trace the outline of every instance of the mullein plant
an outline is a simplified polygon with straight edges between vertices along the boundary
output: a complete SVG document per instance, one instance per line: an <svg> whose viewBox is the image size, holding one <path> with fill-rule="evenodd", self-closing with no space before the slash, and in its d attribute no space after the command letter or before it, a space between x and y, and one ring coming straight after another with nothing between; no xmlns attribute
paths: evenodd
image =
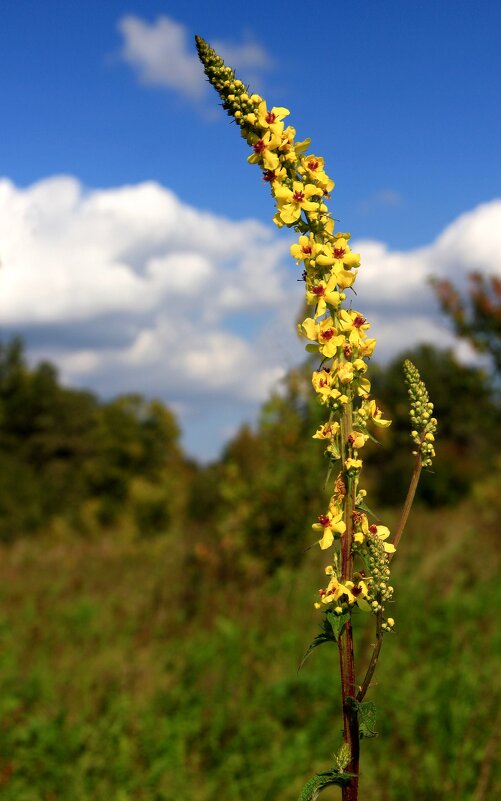
<svg viewBox="0 0 501 801"><path fill-rule="evenodd" d="M328 556L323 585L314 604L321 616L320 630L305 655L329 640L338 644L342 695L343 737L330 768L312 777L303 788L299 801L313 801L328 784L341 786L343 801L358 800L359 740L376 736L374 702L364 700L374 673L384 635L394 630L395 620L386 613L393 596L389 566L403 531L422 469L431 465L436 424L428 394L415 366L407 360L403 368L409 389L415 464L407 497L397 529L391 541L389 528L375 521L366 501L366 491L361 487L362 453L367 440L374 439L374 430L391 425L371 395L367 361L373 354L376 341L368 336L370 324L363 314L345 303L360 268L360 255L351 251L349 233L335 231L334 221L327 204L335 183L326 173L323 158L308 152L310 140L296 141L296 130L284 122L290 111L282 107L269 107L259 94L252 93L204 40L196 36L197 49L207 77L222 99L222 106L237 124L251 151L248 162L259 166L275 200L275 225L292 229L300 236L290 250L305 283L306 301L312 312L298 327L300 335L309 341L305 348L319 359L312 376L313 388L325 412L325 421L312 436L323 443L328 463L327 483L331 499L311 527L320 549ZM375 645L361 683L356 682L352 618L357 611L372 615L375 622Z"/></svg>

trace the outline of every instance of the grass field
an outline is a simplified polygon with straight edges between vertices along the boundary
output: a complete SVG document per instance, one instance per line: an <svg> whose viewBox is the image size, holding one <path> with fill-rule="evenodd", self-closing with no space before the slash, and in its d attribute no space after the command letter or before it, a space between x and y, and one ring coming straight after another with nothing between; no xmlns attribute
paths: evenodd
<svg viewBox="0 0 501 801"><path fill-rule="evenodd" d="M340 740L337 650L329 644L315 652L298 675L297 665L318 624L311 602L321 576L319 556L311 551L298 571L283 569L270 577L253 558L221 562L215 545L204 543L201 532L191 531L141 542L123 542L118 535L102 541L21 542L0 551L0 799L8 801L294 801L309 775L328 766ZM501 797L501 786L494 759L500 722L495 716L500 701L498 616L501 592L496 522L480 503L438 513L416 512L394 565L396 634L386 638L375 686L368 696L377 702L379 739L362 742L361 799L384 801L481 801ZM365 641L364 659L371 651L365 616L358 618ZM322 800L339 798L334 790L323 793Z"/></svg>

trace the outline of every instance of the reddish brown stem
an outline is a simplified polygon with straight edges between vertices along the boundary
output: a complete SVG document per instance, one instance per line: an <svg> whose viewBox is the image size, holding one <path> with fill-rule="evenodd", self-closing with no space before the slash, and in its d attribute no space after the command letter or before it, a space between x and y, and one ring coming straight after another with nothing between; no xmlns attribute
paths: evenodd
<svg viewBox="0 0 501 801"><path fill-rule="evenodd" d="M401 515L395 534L393 541L395 548L397 548L404 530L412 506L419 481L422 468L421 456L419 452L416 459L408 490L407 496L405 500ZM396 553L394 552L389 555L389 562Z"/></svg>
<svg viewBox="0 0 501 801"><path fill-rule="evenodd" d="M383 640L382 623L382 613L380 610L377 614L376 627L376 642L374 645L373 652L364 679L356 696L357 702L362 702L369 687L377 664Z"/></svg>
<svg viewBox="0 0 501 801"><path fill-rule="evenodd" d="M356 685L352 629L350 620L348 621L338 642L340 658L343 719L343 728L344 742L350 748L351 759L346 771L356 774L342 790L342 801L358 801L359 743L359 726L357 708L347 700L355 698L356 692Z"/></svg>
<svg viewBox="0 0 501 801"><path fill-rule="evenodd" d="M342 801L358 801L359 743L359 726L357 708L348 700L356 697L356 681L352 627L350 619L345 625L338 642L340 663L344 742L349 747L351 758L346 770L350 773L356 774L342 790ZM353 579L353 556L352 552L353 536L353 512L355 508L356 486L356 481L352 479L347 479L347 493L345 497L344 520L346 527L342 540L341 555L341 582ZM346 458L346 438L352 427L352 405L348 404L343 416L342 425L343 451L343 468Z"/></svg>

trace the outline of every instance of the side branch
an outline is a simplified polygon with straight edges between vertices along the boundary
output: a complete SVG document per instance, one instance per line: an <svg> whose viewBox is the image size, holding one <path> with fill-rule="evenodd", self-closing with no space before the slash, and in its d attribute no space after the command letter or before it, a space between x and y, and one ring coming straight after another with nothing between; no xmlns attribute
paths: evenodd
<svg viewBox="0 0 501 801"><path fill-rule="evenodd" d="M368 667L364 678L356 697L357 702L362 702L364 698L372 680L377 664L383 640L382 621L382 612L381 610L377 612L376 627L376 640Z"/></svg>
<svg viewBox="0 0 501 801"><path fill-rule="evenodd" d="M397 548L401 538L411 510L422 469L422 463L421 454L418 453L415 463L408 490L400 518L393 541L393 545ZM387 555L390 562L394 556L396 551Z"/></svg>

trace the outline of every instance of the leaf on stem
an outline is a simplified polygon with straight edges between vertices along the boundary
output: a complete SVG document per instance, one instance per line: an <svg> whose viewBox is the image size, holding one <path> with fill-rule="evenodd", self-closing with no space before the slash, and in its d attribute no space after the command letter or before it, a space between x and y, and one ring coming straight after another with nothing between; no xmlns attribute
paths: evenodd
<svg viewBox="0 0 501 801"><path fill-rule="evenodd" d="M376 705L371 701L358 702L355 698L349 697L346 700L350 705L357 710L359 721L359 726L360 738L373 738L379 736L375 729L376 723Z"/></svg>
<svg viewBox="0 0 501 801"><path fill-rule="evenodd" d="M344 626L350 617L349 611L337 616L334 612L327 611L323 620L321 630L312 641L305 653L298 668L298 673L301 668L314 649L327 642L337 642Z"/></svg>

